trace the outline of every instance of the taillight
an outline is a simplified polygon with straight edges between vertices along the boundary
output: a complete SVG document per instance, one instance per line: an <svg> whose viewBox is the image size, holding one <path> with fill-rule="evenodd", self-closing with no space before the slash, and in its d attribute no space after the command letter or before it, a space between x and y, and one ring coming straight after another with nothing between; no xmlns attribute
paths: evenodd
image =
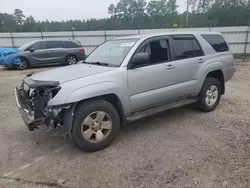
<svg viewBox="0 0 250 188"><path fill-rule="evenodd" d="M85 52L85 49L84 48L80 48L80 52Z"/></svg>

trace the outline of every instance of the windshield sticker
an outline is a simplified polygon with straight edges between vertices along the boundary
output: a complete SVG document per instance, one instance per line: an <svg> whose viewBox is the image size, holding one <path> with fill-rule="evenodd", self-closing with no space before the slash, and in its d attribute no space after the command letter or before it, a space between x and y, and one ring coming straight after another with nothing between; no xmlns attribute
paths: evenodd
<svg viewBox="0 0 250 188"><path fill-rule="evenodd" d="M128 43L123 43L119 46L122 47L130 47L134 45L136 43L134 42L126 42Z"/></svg>

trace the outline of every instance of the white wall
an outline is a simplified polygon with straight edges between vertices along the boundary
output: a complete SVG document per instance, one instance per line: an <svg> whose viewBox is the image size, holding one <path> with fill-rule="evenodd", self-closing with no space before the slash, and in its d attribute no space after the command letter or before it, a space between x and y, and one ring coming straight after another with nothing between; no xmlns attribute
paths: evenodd
<svg viewBox="0 0 250 188"><path fill-rule="evenodd" d="M124 36L139 34L143 34L159 32L187 31L214 31L221 32L226 39L229 44L232 51L236 54L243 54L246 40L247 30L247 26L240 27L227 27L205 28L191 28L185 29L187 28L181 29L156 29L134 30L121 30L99 31L75 31L72 36L72 31L66 32L47 32L39 33L41 32L23 33L0 33L0 47L12 47L14 43L14 47L18 47L32 41L51 38L62 39L72 39L74 35L74 40L80 41L86 49L86 53L88 54L99 45L105 41L114 38ZM250 44L248 44L247 53L250 54ZM247 41L250 43L250 33Z"/></svg>

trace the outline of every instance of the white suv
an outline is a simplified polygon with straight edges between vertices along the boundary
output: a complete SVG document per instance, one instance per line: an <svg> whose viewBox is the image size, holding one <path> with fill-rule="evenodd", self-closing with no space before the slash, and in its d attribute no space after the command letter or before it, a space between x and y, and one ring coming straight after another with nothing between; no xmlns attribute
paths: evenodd
<svg viewBox="0 0 250 188"><path fill-rule="evenodd" d="M120 124L124 124L164 110L195 103L198 108L206 112L214 110L225 92L225 83L233 76L235 71L233 55L229 49L228 45L219 33L166 33L146 35L135 35L111 40L106 42L93 51L83 63L72 66L55 69L28 76L24 79L21 88L15 88L16 100L24 121L29 129L33 130L40 125L45 124L51 127L64 126L66 131L80 148L86 151L95 151L105 148L118 135Z"/></svg>

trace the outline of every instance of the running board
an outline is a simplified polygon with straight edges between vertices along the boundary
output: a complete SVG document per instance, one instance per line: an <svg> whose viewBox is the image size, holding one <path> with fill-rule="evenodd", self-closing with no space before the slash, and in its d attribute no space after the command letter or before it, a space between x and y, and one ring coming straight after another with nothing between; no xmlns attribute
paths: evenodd
<svg viewBox="0 0 250 188"><path fill-rule="evenodd" d="M144 118L148 116L151 116L164 111L171 109L177 108L191 104L197 102L197 99L184 99L186 100L181 100L179 101L166 104L165 105L152 108L143 111L137 112L136 112L127 117L126 118L126 122L128 123Z"/></svg>

